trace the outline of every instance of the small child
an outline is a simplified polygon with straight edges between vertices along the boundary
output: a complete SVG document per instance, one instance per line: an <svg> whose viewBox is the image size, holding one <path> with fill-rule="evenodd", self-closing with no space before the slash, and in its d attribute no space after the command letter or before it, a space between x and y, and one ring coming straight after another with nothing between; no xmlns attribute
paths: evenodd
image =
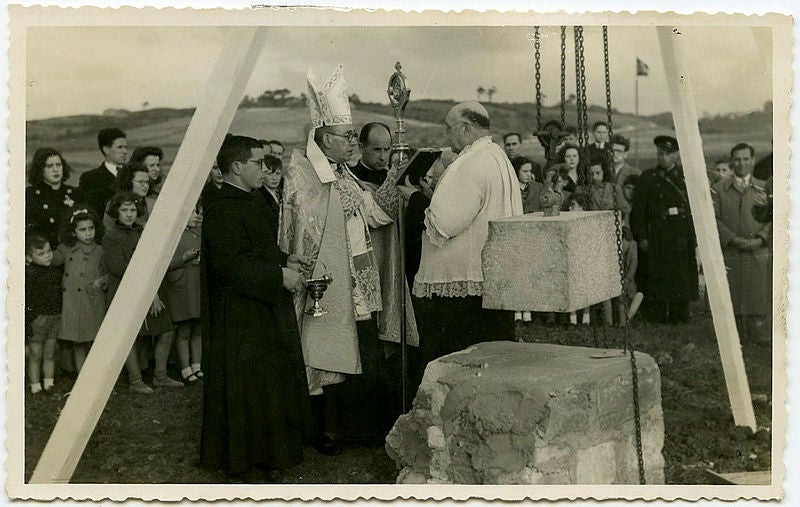
<svg viewBox="0 0 800 507"><path fill-rule="evenodd" d="M54 374L55 366L54 355L60 327L62 300L62 289L61 285L62 271L60 267L53 264L53 253L49 241L42 235L35 233L28 233L25 249L26 269L25 278L26 322L28 330L28 377L32 395L54 387Z"/></svg>
<svg viewBox="0 0 800 507"><path fill-rule="evenodd" d="M730 166L730 161L726 156L717 160L714 164L714 169L710 179L712 184L716 183L718 181L728 179L734 177L734 174Z"/></svg>
<svg viewBox="0 0 800 507"><path fill-rule="evenodd" d="M102 247L95 242L96 233L101 224L95 213L87 208L80 208L73 211L65 225L65 234L62 234L62 241L57 250L57 263L64 263L61 339L73 343L72 351L76 370L80 372L92 343L104 318L106 309L105 292L108 286L108 276Z"/></svg>
<svg viewBox="0 0 800 507"><path fill-rule="evenodd" d="M181 369L181 375L184 381L191 384L204 376L201 367L202 342L201 337L201 293L199 264L202 215L202 208L198 205L192 212L187 226L182 233L172 264L178 263L181 267L167 273L166 298L172 321L176 325L175 338L175 346Z"/></svg>

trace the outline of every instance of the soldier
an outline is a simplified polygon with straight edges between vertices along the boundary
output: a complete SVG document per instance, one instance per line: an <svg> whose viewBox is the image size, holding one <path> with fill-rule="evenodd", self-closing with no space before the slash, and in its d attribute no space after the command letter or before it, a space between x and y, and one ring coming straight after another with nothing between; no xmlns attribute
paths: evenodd
<svg viewBox="0 0 800 507"><path fill-rule="evenodd" d="M655 168L645 171L640 177L633 200L630 218L631 229L645 260L639 266L643 276L636 282L641 284L649 315L653 320L672 323L685 322L689 317L689 301L697 298L698 276L695 254L696 241L682 167L679 164L678 141L670 136L657 136L654 140L657 150L658 164Z"/></svg>

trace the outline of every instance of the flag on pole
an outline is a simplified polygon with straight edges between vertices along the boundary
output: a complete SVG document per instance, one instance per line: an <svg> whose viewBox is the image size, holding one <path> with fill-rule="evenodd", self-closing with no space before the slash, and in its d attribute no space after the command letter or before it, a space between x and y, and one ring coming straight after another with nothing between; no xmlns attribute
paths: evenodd
<svg viewBox="0 0 800 507"><path fill-rule="evenodd" d="M637 72L637 76L647 76L649 72L649 68L647 64L637 57L636 62Z"/></svg>

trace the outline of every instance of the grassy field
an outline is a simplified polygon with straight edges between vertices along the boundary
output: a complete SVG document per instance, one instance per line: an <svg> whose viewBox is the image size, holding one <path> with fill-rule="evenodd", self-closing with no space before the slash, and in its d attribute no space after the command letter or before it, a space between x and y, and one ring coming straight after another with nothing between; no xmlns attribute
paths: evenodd
<svg viewBox="0 0 800 507"><path fill-rule="evenodd" d="M637 321L633 326L633 348L651 355L659 365L662 381L662 402L665 426L664 453L666 479L668 484L703 484L713 482L704 470L711 469L719 472L769 470L771 465L771 347L744 341L743 350L750 385L754 398L759 431L755 435L734 426L712 324L706 309L697 304L691 322L676 326L662 326ZM202 386L196 385L179 390L158 389L153 397L129 394L125 380L121 377L114 390L73 477L74 483L213 483L236 482L223 474L206 471L198 466L202 405ZM274 480L283 483L394 483L397 471L381 446L352 446L336 457L322 456L310 448L306 449L304 463L278 473ZM74 380L61 377L53 392L34 396L27 394L25 401L25 474L29 478ZM528 342L543 342L594 347L596 337L602 347L620 348L623 338L622 331L614 328L605 333L584 327L552 328L535 323L529 324L517 323L516 337Z"/></svg>

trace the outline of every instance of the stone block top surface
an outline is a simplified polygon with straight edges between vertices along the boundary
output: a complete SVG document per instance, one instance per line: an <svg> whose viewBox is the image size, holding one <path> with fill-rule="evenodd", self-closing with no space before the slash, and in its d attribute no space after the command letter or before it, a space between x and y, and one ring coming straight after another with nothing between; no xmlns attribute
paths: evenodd
<svg viewBox="0 0 800 507"><path fill-rule="evenodd" d="M611 350L538 343L523 343L507 341L482 342L461 351L439 358L437 362L454 363L463 367L452 369L448 368L440 369L444 374L437 382L457 386L472 377L481 383L500 382L514 384L536 385L537 389L546 392L554 392L573 387L579 384L601 384L613 377L630 374L630 357L618 349ZM658 370L656 363L648 354L635 353L639 374ZM610 357L597 358L601 355Z"/></svg>
<svg viewBox="0 0 800 507"><path fill-rule="evenodd" d="M602 210L600 211L573 211L563 212L556 216L545 217L543 212L534 212L522 215L515 216L492 220L489 222L500 224L508 223L531 222L572 222L605 215L609 215L613 216L613 211Z"/></svg>

